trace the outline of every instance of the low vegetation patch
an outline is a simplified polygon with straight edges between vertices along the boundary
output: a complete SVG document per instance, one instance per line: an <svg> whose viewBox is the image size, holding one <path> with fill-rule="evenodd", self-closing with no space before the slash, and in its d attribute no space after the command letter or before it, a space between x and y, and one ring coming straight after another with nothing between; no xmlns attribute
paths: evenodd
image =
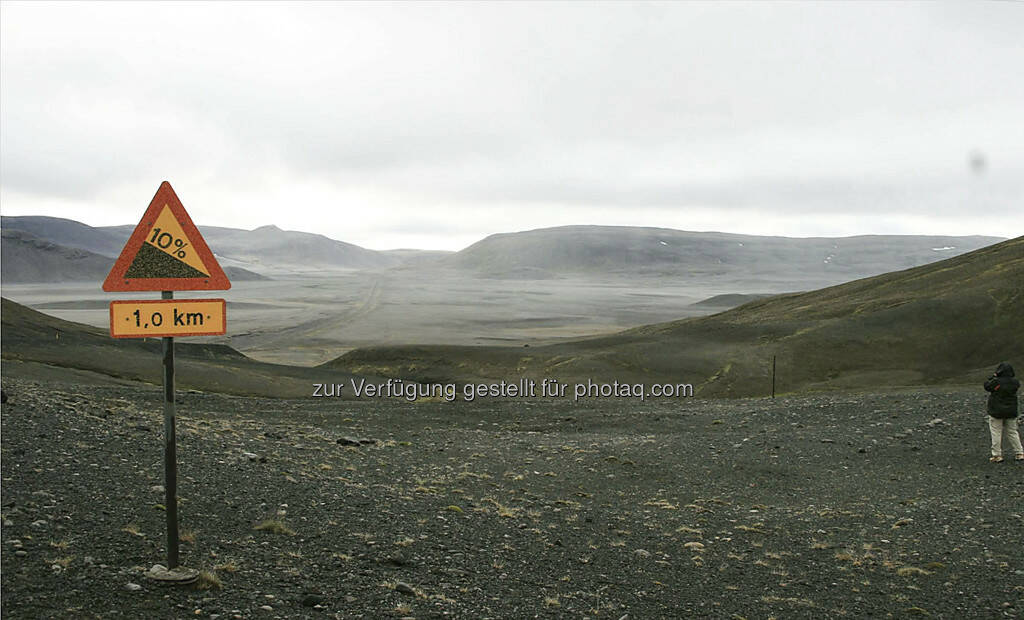
<svg viewBox="0 0 1024 620"><path fill-rule="evenodd" d="M222 580L213 572L204 570L199 573L195 586L196 590L219 590L223 588Z"/></svg>

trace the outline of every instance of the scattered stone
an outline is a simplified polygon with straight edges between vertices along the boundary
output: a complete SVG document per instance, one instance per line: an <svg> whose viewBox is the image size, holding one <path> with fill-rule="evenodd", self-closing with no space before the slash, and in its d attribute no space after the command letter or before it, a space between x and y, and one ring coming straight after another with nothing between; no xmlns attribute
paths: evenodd
<svg viewBox="0 0 1024 620"><path fill-rule="evenodd" d="M243 452L241 457L247 458L250 462L254 462L258 460L259 460L259 456L256 454L248 452Z"/></svg>
<svg viewBox="0 0 1024 620"><path fill-rule="evenodd" d="M194 569L179 567L169 570L164 565L156 564L148 571L144 573L144 577L156 581L162 585L173 584L180 585L197 582L199 575L199 571ZM145 569L138 567L139 572Z"/></svg>
<svg viewBox="0 0 1024 620"><path fill-rule="evenodd" d="M349 436L345 436L337 439L336 443L340 445L352 446L356 446L373 444L377 444L379 440L372 438L358 438Z"/></svg>
<svg viewBox="0 0 1024 620"><path fill-rule="evenodd" d="M48 524L47 521L41 519L35 521L31 523L31 527L38 529L46 528Z"/></svg>
<svg viewBox="0 0 1024 620"><path fill-rule="evenodd" d="M138 591L142 590L142 586L141 585L130 582L124 586L124 590L131 591Z"/></svg>
<svg viewBox="0 0 1024 620"><path fill-rule="evenodd" d="M251 431L262 433L258 420L241 426L228 422L221 428L219 418L211 417L210 425L218 434L207 437L202 425L192 428L190 420L183 424L183 439L203 443L189 449L203 448L205 457L235 464L222 472L241 484L216 497L216 501L197 503L188 512L206 511L206 515L217 512L255 513L272 518L278 508L272 503L286 501L297 506L289 511L292 520L307 515L314 523L307 525L301 536L317 537L307 547L293 549L304 554L294 562L282 566L272 566L274 552L280 550L275 540L239 539L239 542L249 547L244 550L215 545L212 548L218 553L212 560L205 552L192 558L202 564L226 563L244 553L255 558L252 564L242 563L240 573L231 577L227 595L215 597L213 602L196 598L202 594L154 587L153 585L138 586L146 594L137 594L122 581L122 591L129 591L135 597L124 600L123 613L143 616L156 610L163 613L153 615L191 616L198 607L204 617L218 611L226 619L233 616L265 618L273 616L316 615L313 610L318 606L332 610L324 614L334 616L334 607L355 610L366 606L366 601L357 588L332 588L335 585L320 577L322 573L328 573L331 581L337 579L362 584L366 591L362 593L371 595L383 606L392 607L401 601L416 606L418 601L426 604L424 594L436 592L451 594L462 590L458 606L452 606L452 615L485 615L484 610L497 617L512 615L525 591L528 599L518 610L528 611L540 606L543 599L535 594L538 588L521 573L532 569L537 547L543 548L545 542L567 551L565 557L571 559L584 552L582 546L590 537L608 536L625 542L618 553L634 555L634 567L644 567L642 575L636 578L615 573L610 565L607 571L614 576L595 576L593 574L578 577L570 568L566 571L572 574L571 586L560 586L567 589L560 606L546 611L553 617L560 614L571 615L568 608L576 605L569 589L598 590L599 584L610 584L618 592L639 592L642 587L644 601L639 596L634 600L628 595L612 598L612 603L605 608L612 618L626 620L637 617L626 613L627 606L619 601L627 601L638 610L638 615L658 615L666 603L674 602L671 594L672 584L665 577L675 572L671 567L687 569L691 559L687 552L696 560L716 561L708 567L711 572L727 551L745 554L746 538L730 542L714 536L727 536L730 528L735 529L741 522L756 526L745 518L752 499L736 500L731 506L717 507L711 499L700 500L684 509L682 503L690 501L688 491L678 498L680 511L702 512L699 518L710 543L703 543L703 536L688 543L686 536L701 535L680 528L681 532L668 535L683 541L656 547L655 553L631 545L650 541L638 535L630 545L629 529L651 527L651 531L669 532L668 527L678 525L678 514L653 511L642 515L646 523L630 524L625 518L605 512L593 519L600 527L579 527L592 519L584 516L587 507L597 504L597 500L583 500L588 494L570 492L589 490L581 483L579 489L571 487L563 492L568 499L576 499L583 503L573 510L555 509L553 497L548 497L549 487L541 487L540 493L526 482L516 485L512 475L506 478L498 475L501 472L481 465L476 471L487 471L496 475L490 481L467 480L459 487L466 492L460 498L440 496L440 506L456 500L468 514L481 505L479 499L493 493L500 500L499 493L514 487L517 493L521 488L536 494L521 496L522 512L534 507L531 517L510 522L488 519L467 522L468 515L454 515L452 511L440 511L441 518L436 520L435 502L424 504L408 489L419 483L420 478L431 480L434 476L444 476L446 471L458 471L458 465L469 458L460 453L450 462L443 456L434 455L434 449L448 439L441 431L423 431L420 435L418 426L410 426L409 430L422 451L422 461L414 459L408 471L389 459L400 459L403 455L375 449L391 437L389 431L368 423L365 429L352 430L361 434L345 438L363 446L362 436L382 435L369 451L335 450L339 460L332 460L332 454L317 451L328 446L332 435L338 440L340 431L319 427L308 429L306 423L287 419L281 424L290 424L286 439L279 444L269 441L272 433L263 433L269 440L261 444L259 435L252 441ZM979 577L985 570L972 571L969 567L991 566L991 571L1019 579L1024 576L1024 567L1003 566L999 563L999 551L982 529L999 527L999 521L992 525L975 517L965 516L964 510L977 511L990 520L992 514L1003 514L1013 519L1013 514L1022 512L983 484L976 484L982 468L960 467L955 459L948 473L930 472L921 478L923 486L915 486L914 473L927 462L935 461L952 448L957 455L958 442L975 430L962 420L953 411L963 406L958 401L957 406L931 408L933 415L950 415L951 423L930 421L919 414L915 404L901 409L900 420L887 421L888 409L864 419L860 410L853 412L849 421L844 416L822 422L836 429L840 424L849 424L849 437L844 430L842 451L849 455L849 448L862 455L872 454L872 459L836 461L845 457L835 454L831 447L838 447L838 439L823 440L818 429L810 426L800 439L793 439L791 444L774 441L771 433L778 432L789 442L789 416L803 415L803 412L789 413L777 406L779 420L765 416L765 423L772 426L764 437L755 437L749 443L751 450L773 450L781 456L784 468L791 463L799 472L806 466L826 470L836 478L837 485L855 482L850 495L829 495L831 487L814 479L796 482L798 488L811 492L822 488L826 497L816 506L804 506L798 497L795 504L779 495L778 506L760 509L771 526L784 528L788 524L785 520L798 519L796 528L809 533L814 524L821 527L827 522L835 526L819 530L812 548L827 544L829 549L842 550L846 546L859 550L861 543L873 542L881 551L872 551L872 554L882 553L878 558L912 562L930 570L926 561L958 547L963 547L963 566L968 568L957 572L957 580L934 583L925 579L894 579L895 571L878 569L871 582L879 587L860 589L865 596L853 598L853 609L860 612L890 608L897 616L900 608L908 605L883 598L890 592L913 585L931 587L934 590L907 594L916 603L920 597L927 604L935 601L955 603L988 585L988 577ZM19 594L31 604L18 603L15 612L38 609L43 588L34 589L41 583L53 588L67 588L69 596L54 597L56 604L67 605L70 610L78 601L72 600L93 587L89 584L98 579L108 581L108 587L114 587L114 598L117 598L116 584L121 578L131 581L143 575L145 568L135 569L131 564L144 562L137 560L119 564L117 560L127 540L118 532L126 523L138 522L136 516L118 502L130 488L117 485L119 476L133 474L128 484L151 490L150 501L143 505L164 500L154 498L165 489L158 485L159 458L150 458L150 454L129 449L121 461L76 451L72 445L63 443L71 439L68 423L83 433L83 440L96 447L103 439L133 441L142 436L130 429L134 421L126 424L119 422L99 423L96 419L68 414L60 403L52 406L60 417L55 426L45 419L36 424L36 419L30 416L4 419L5 465L14 448L29 446L27 454L33 455L35 433L41 430L50 431L50 440L36 442L43 451L23 461L39 468L38 476L13 476L14 482L6 480L2 484L12 486L4 489L3 521L5 535L7 532L23 536L16 547L13 540L3 540L11 556L11 580L21 573L35 580L29 582L33 590L16 590L11 598L12 608ZM256 468L250 461L252 453L243 451L245 447L260 449L302 481L298 462L302 462L310 482L327 484L341 474L350 488L359 489L348 506L339 506L338 498L343 496L339 488L337 498L317 497L318 494L258 492L251 497L244 488L247 479L257 484L265 478L276 481L281 474L278 468ZM788 601L796 605L811 598L818 602L819 595L808 592L810 582L827 586L833 579L840 583L840 589L858 585L855 580L837 579L850 576L842 568L851 566L847 561L831 562L831 551L826 551L821 564L794 559L785 567L792 572L780 587L795 586L791 590L776 590L767 593L781 596L770 598L777 603ZM491 527L500 546L505 534L509 552L502 554L494 561L495 579L489 580L477 572L493 560L488 555L489 546L468 542L476 537L466 538L466 527ZM778 581L769 571L752 570L732 596L737 606L757 600L765 589ZM823 507L852 508L857 503L853 498L870 497L874 508L859 524L856 519L824 519L814 517ZM541 471L555 469L561 473L563 471L545 461L561 458L550 450L549 441L541 442L544 449L529 452L517 462L515 470L531 476L528 471L536 467ZM395 550L390 541L403 538L408 532L408 527L422 516L424 518L423 534L448 545L418 544L410 549ZM608 471L601 466L601 452L566 451L566 459L575 459L581 471L593 465L587 481L593 480L596 486ZM700 463L692 467L698 477L700 472L717 473L721 464L726 470L731 463L723 460L732 441L716 438L715 447L705 448L700 451L719 463ZM406 560L416 565L439 565L442 580L448 580L449 584L422 583L423 589L406 583L396 584L397 579L412 578L419 583L414 570L407 569ZM894 425L912 425L918 430L943 426L942 434L918 433L910 439L928 438L927 442L908 441L896 447L896 442L884 440L896 432ZM637 487L624 492L623 501L629 501L628 506L635 506L663 491L645 485L647 480L639 477L634 478ZM939 511L932 505L916 508L901 508L900 498L924 496L928 492L943 500ZM716 486L711 475L703 487L699 485L693 496L708 497L727 497L732 487ZM1014 604L1017 609L1022 605L1010 597L1009 590L1000 593L997 587L984 603L991 613L999 615L1001 598ZM916 523L895 526L900 528L887 533L896 537L889 544L876 538L899 519L899 513L922 520L920 529ZM95 484L96 500L83 507L77 505L80 495L68 489L75 489L75 484ZM745 477L735 488L745 487L747 482L757 481L760 486L762 471L747 471L748 464L741 460L734 474ZM386 488L398 488L398 493L412 496L416 501L394 503L375 501ZM495 429L495 443L500 443L520 426L495 415L501 426ZM696 616L714 617L723 608L711 602L698 609L695 602L691 611ZM362 539L352 537L353 532L368 531L381 538L376 546L361 548ZM159 539L153 544L148 543L129 556L143 558L150 554L158 556L161 548ZM317 570L331 561L329 551L349 551L341 555L341 567L330 571ZM378 584L386 578L399 595L388 604ZM350 532L315 522L317 518L341 520L351 526ZM96 552L104 561L115 561L109 569L97 568L99 561L90 556L83 559L82 552ZM725 414L726 406L710 409L694 419L700 433L707 424L705 414L721 409ZM79 548L83 536L89 536L88 532L110 532L109 536L94 536L87 546L94 549ZM877 476L877 484L886 489L884 495L870 495L875 490L875 479L856 480L867 473ZM213 528L202 536L215 541L226 541L230 538ZM541 588L559 587L552 579L558 575L553 571L537 580L544 582ZM574 447L587 447L585 441L570 437L556 440ZM305 408L306 404L287 401L273 404L286 411L288 408ZM645 453L641 447L635 449L637 461L646 462L648 456L653 461L654 451ZM282 593L282 603L263 597L268 588ZM963 507L959 502L962 495L968 495L982 503ZM83 479L63 478L75 465L82 471ZM71 566L58 572L54 565L56 557L67 559ZM671 456L691 457L685 447L669 446L670 451L679 451ZM812 447L815 433L822 445L835 442L827 451ZM290 565L303 572L295 577L280 575ZM25 427L21 435L7 434L8 425L20 428L16 423ZM18 407L28 407L33 396L24 392ZM68 506L61 506L61 510L43 509L43 505L57 501ZM674 555L672 565L664 569L655 562L670 559L665 553ZM905 453L915 448L910 444L921 443L914 459L907 459ZM374 521L379 517L389 522L385 529L374 528ZM318 502L326 502L318 507L306 508L311 494ZM32 517L46 521L43 530L28 525L35 521ZM33 492L32 486L57 496L57 500L47 499L47 495ZM111 464L109 473L86 476L86 472L99 473L104 464ZM267 502L266 508L253 511L250 502L254 499L257 506L261 501ZM656 428L644 417L641 433ZM487 448L494 444L485 442L483 446L470 448L488 455ZM823 606L838 594L820 594ZM109 433L104 425L99 429L102 432L90 434L95 424L109 424ZM891 485L884 483L897 470L900 477ZM662 590L649 585L655 579L667 582L668 590L659 583L656 584ZM630 473L616 473L626 486ZM820 568L818 575L807 576L807 569ZM566 528L563 518L567 513L574 516ZM650 450L663 446L659 441L650 442ZM890 403L889 395L876 399L879 403ZM760 550L748 551L755 560L762 553ZM453 559L454 547L466 552ZM469 572L448 567L456 566L475 569ZM230 613L222 606L241 606ZM8 519L15 520L16 526L7 529ZM116 484L109 488L98 483L110 481ZM550 520L561 526L548 530ZM64 607L48 611L57 616ZM211 397L211 403L219 403L222 397ZM354 592L357 596L345 596L345 589ZM321 460L332 465L317 468ZM189 488L202 487L203 479ZM617 534L614 528L623 528L626 533ZM115 601L100 603L113 608ZM71 541L70 549L63 549L66 541ZM971 454L984 452L983 445ZM267 611L267 617L252 612ZM868 555L854 550L853 556ZM935 402L942 405L945 401L936 397ZM803 397L793 397L798 405ZM992 477L995 480L1001 476L997 471ZM262 563L269 556L271 564ZM920 550L921 558L912 555ZM264 403L253 404L254 410ZM588 414L588 420L599 414ZM987 461L987 455L976 460ZM516 528L527 527L527 533ZM5 586L5 608L8 603ZM523 444L532 446L534 443L524 441ZM957 595L958 588L966 593ZM965 463L974 457L964 457ZM9 512L20 507L21 512ZM711 580L711 574L701 578ZM553 595L560 591L545 591ZM926 595L938 596L930 600ZM11 441L11 452L6 451ZM396 569L381 564L392 564ZM961 495L960 487L967 490ZM454 469L446 470L450 463ZM665 486L659 479L657 485ZM945 489L952 489L946 496ZM649 536L661 540L661 536ZM986 558L993 560L984 564ZM531 417L525 423L532 423Z"/></svg>
<svg viewBox="0 0 1024 620"><path fill-rule="evenodd" d="M382 562L384 564L393 566L397 567L406 566L409 562L408 558L404 554L400 553L395 553L386 557Z"/></svg>
<svg viewBox="0 0 1024 620"><path fill-rule="evenodd" d="M15 551L15 556L18 557L25 557L29 554L27 552L21 549Z"/></svg>

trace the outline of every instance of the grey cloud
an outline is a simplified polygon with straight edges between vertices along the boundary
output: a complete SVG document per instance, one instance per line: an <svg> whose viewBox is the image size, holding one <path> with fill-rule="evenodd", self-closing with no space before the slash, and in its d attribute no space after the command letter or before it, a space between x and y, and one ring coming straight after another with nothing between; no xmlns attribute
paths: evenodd
<svg viewBox="0 0 1024 620"><path fill-rule="evenodd" d="M255 179L312 180L343 190L359 185L427 204L469 204L485 211L497 203L557 203L578 210L584 223L589 205L630 209L701 204L730 209L762 206L793 213L875 213L896 209L954 215L969 198L964 159L974 147L991 156L984 199L1005 209L1020 204L1024 183L1024 81L1017 78L1024 56L1018 33L1024 30L1024 9L1013 5L830 4L574 3L394 5L335 3L288 5L234 4L172 6L131 5L5 6L0 40L0 158L5 188L29 195L98 200L117 185L181 175L241 191ZM398 226L382 213L380 227Z"/></svg>

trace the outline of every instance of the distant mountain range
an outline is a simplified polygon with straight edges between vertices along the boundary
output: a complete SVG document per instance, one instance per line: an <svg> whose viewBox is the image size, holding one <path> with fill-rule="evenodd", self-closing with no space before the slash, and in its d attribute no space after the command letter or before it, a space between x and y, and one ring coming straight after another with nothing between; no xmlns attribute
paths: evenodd
<svg viewBox="0 0 1024 620"><path fill-rule="evenodd" d="M2 278L4 282L51 282L104 279L135 226L92 227L73 220L38 216L4 216L0 224L4 232ZM357 269L389 267L403 262L403 256L370 250L315 234L287 231L271 226L248 230L206 226L201 229L202 235L231 280L256 280L280 273L305 273L336 269Z"/></svg>
<svg viewBox="0 0 1024 620"><path fill-rule="evenodd" d="M692 278L732 278L749 284L772 278L785 282L801 282L809 288L925 264L967 252L1001 241L998 237L866 236L832 238L788 238L636 227L570 226L492 235L456 253L415 250L374 251L316 234L283 230L270 225L251 230L205 226L201 232L231 280L245 280L294 275L314 275L335 270L403 268L460 270L477 277L522 279L570 277L582 274ZM133 226L92 227L73 220L39 216L4 216L0 222L3 231L2 282L50 282L103 279L132 232ZM794 290L787 284L764 289L768 290Z"/></svg>
<svg viewBox="0 0 1024 620"><path fill-rule="evenodd" d="M959 237L898 235L802 238L745 235L711 232L692 232L659 228L595 226L565 226L490 236L443 260L446 264L498 277L532 277L573 273L628 273L703 276L741 275L749 277L773 276L796 271L810 278L842 281L925 264L984 247L1003 240L997 237L971 236Z"/></svg>
<svg viewBox="0 0 1024 620"><path fill-rule="evenodd" d="M718 314L639 327L614 334L533 347L463 346L434 345L375 347L355 350L315 369L255 363L225 345L185 345L182 386L243 394L304 395L314 377L385 376L417 381L492 382L550 378L563 382L690 383L701 396L764 396L771 391L772 358L777 358L779 393L813 390L864 389L928 384L979 383L999 361L1024 359L1024 332L1019 327L1024 311L1024 236L938 262L808 292L777 295L759 299ZM110 339L104 330L50 317L3 299L3 360L86 369L117 377L155 381L157 341L121 341Z"/></svg>
<svg viewBox="0 0 1024 620"><path fill-rule="evenodd" d="M317 234L283 230L275 226L269 225L250 230L206 226L201 229L202 235L223 266L233 265L247 268L262 273L271 274L283 272L305 272L335 269L366 269L389 267L400 263L401 259L383 252L379 252ZM135 226L119 226L102 229L128 238Z"/></svg>

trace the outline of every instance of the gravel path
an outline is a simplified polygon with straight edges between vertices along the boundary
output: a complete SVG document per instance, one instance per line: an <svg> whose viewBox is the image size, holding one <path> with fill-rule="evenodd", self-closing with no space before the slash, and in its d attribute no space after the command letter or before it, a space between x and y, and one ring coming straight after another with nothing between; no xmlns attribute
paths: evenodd
<svg viewBox="0 0 1024 620"><path fill-rule="evenodd" d="M973 388L735 400L655 402L610 399L583 403L501 400L461 403L344 402L328 399L279 400L182 393L177 427L183 564L206 571L205 589L160 587L143 573L164 558L162 426L159 389L4 379L10 401L2 405L2 612L5 618L359 618L696 617L729 618L874 617L1018 618L1024 611L1024 465L988 463L983 391Z"/></svg>

